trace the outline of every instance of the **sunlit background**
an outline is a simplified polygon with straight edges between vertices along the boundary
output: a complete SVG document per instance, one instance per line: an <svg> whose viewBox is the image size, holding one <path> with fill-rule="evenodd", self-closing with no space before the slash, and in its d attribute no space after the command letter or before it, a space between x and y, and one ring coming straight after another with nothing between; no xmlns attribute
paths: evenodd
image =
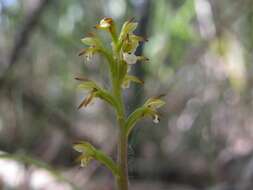
<svg viewBox="0 0 253 190"><path fill-rule="evenodd" d="M253 12L253 0L74 0L0 0L0 189L7 190L70 190L74 189L97 190L112 190L114 186L113 176L103 167L94 161L86 168L81 168L75 160L77 155L72 148L72 144L80 139L91 142L115 158L117 128L112 110L99 100L94 101L87 109L76 110L78 105L86 93L76 88L78 83L74 80L74 76L86 76L108 87L106 65L100 57L95 57L92 64L77 56L83 46L79 40L86 36L103 17L112 17L121 26L125 20L133 18L140 23L136 33L147 38L148 42L137 50L138 55L142 53L150 59L149 63L139 64L131 71L145 82L144 86L132 85L125 93L126 106L128 114L145 101L147 97L165 94L166 105L161 111L161 123L155 124L149 119L139 122L130 139L129 150L129 172L131 190L253 190Z"/></svg>

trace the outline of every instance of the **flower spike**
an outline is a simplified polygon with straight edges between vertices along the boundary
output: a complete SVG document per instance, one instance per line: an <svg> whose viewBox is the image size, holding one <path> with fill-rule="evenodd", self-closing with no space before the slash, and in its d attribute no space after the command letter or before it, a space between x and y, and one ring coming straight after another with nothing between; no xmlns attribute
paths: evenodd
<svg viewBox="0 0 253 190"><path fill-rule="evenodd" d="M91 33L80 41L87 47L81 50L78 56L84 56L89 62L93 58L94 54L101 54L106 60L108 64L108 69L110 76L110 90L105 89L96 83L84 77L75 77L76 80L80 82L79 88L88 92L86 97L81 102L78 109L88 106L94 98L99 98L109 104L114 108L119 127L118 145L119 145L118 157L120 158L117 163L100 150L97 149L87 142L80 142L74 145L74 149L80 153L78 160L83 168L92 160L97 160L107 167L114 175L118 183L119 189L128 189L127 153L128 139L130 133L137 122L144 117L150 117L154 123L159 123L160 119L160 115L157 110L166 103L160 99L162 96L153 97L148 99L143 105L139 107L126 118L126 110L123 98L122 88L128 88L131 84L133 82L140 84L144 84L143 81L135 76L130 75L130 68L134 66L134 64L142 62L148 62L147 58L141 55L136 55L136 51L140 43L148 41L146 38L139 36L134 33L138 25L139 24L132 19L125 22L122 27L119 34L117 33L115 24L113 18L104 18L94 27L98 30L102 30L111 35L112 42L107 45L101 40L98 35Z"/></svg>

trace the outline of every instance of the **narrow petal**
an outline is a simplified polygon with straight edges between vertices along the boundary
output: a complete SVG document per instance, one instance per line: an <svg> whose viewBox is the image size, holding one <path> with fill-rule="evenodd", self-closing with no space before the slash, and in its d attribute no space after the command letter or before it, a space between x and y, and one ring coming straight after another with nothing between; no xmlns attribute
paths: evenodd
<svg viewBox="0 0 253 190"><path fill-rule="evenodd" d="M127 36L125 35L132 34L135 29L137 28L138 24L139 23L128 21L126 21L123 25L121 31L119 39L122 40Z"/></svg>
<svg viewBox="0 0 253 190"><path fill-rule="evenodd" d="M86 82L84 81L91 81L87 78L83 77L75 77L75 80Z"/></svg>
<svg viewBox="0 0 253 190"><path fill-rule="evenodd" d="M144 106L146 107L150 107L150 108L155 110L163 106L165 103L164 101L157 98L150 98L145 102Z"/></svg>
<svg viewBox="0 0 253 190"><path fill-rule="evenodd" d="M129 88L130 84L130 82L136 82L134 83L144 84L144 81L134 76L130 75L126 75L124 78L122 85L123 88Z"/></svg>
<svg viewBox="0 0 253 190"><path fill-rule="evenodd" d="M82 89L90 91L97 90L99 89L99 87L95 82L90 80L85 80L87 81L84 81L80 84L79 84L77 88L80 89Z"/></svg>
<svg viewBox="0 0 253 190"><path fill-rule="evenodd" d="M85 54L86 53L86 49L82 49L78 54L78 56L81 56Z"/></svg>
<svg viewBox="0 0 253 190"><path fill-rule="evenodd" d="M149 61L149 59L143 56L137 56L138 61L141 61L145 63Z"/></svg>
<svg viewBox="0 0 253 190"><path fill-rule="evenodd" d="M94 93L90 93L81 103L78 107L78 109L82 108L83 107L87 107L88 105L89 104L90 104L94 96Z"/></svg>
<svg viewBox="0 0 253 190"><path fill-rule="evenodd" d="M78 107L78 109L80 109L86 104L87 100L87 98L85 98Z"/></svg>

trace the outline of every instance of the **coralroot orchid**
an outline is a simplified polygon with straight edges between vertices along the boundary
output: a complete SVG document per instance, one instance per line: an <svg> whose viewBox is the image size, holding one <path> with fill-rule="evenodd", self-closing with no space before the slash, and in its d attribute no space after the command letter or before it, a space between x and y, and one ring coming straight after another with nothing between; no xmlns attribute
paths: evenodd
<svg viewBox="0 0 253 190"><path fill-rule="evenodd" d="M117 33L115 24L112 18L103 18L94 28L103 30L109 33L112 39L112 49L108 50L99 37L95 34L91 34L87 37L80 40L88 47L82 50L78 55L83 56L89 61L91 61L94 54L100 54L107 60L110 73L112 88L108 90L101 87L93 81L86 78L76 77L75 79L82 82L81 83L78 88L88 91L88 95L82 101L78 108L80 108L88 106L94 98L99 98L106 102L115 109L116 117L117 115L119 133L118 150L118 159L116 162L100 150L97 149L87 142L81 142L74 145L74 149L82 154L77 158L81 162L81 166L85 166L92 160L97 160L107 167L114 175L118 186L118 190L128 190L128 169L127 160L128 138L133 128L139 120L145 117L151 117L154 123L160 123L158 109L166 103L161 100L161 96L150 98L140 107L134 111L127 117L125 113L125 108L122 96L122 89L128 88L131 82L142 84L145 84L142 80L134 76L128 74L130 67L138 62L148 61L148 59L143 56L136 56L135 52L140 43L145 41L143 37L138 36L134 34L135 29L137 28L138 24L132 20L126 21L123 25L119 34Z"/></svg>

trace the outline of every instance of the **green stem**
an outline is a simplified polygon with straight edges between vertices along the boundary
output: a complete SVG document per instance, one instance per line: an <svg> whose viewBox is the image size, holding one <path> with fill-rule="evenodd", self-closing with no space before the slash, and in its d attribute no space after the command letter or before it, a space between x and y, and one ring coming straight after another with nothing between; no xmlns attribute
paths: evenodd
<svg viewBox="0 0 253 190"><path fill-rule="evenodd" d="M112 94L117 103L117 109L116 111L119 128L118 141L118 158L117 165L118 163L119 175L115 177L117 182L118 188L118 190L128 190L128 164L127 160L128 150L128 137L127 132L125 126L126 121L125 112L125 108L122 96L122 91L120 78L119 74L120 66L120 62L118 62L118 55L115 61L114 59L109 56L110 59L107 60L111 62L110 65L110 71L112 86ZM114 46L115 48L117 45L116 31L114 27L111 32L113 40ZM118 52L113 52L117 55Z"/></svg>
<svg viewBox="0 0 253 190"><path fill-rule="evenodd" d="M119 175L117 178L118 190L128 190L128 164L127 160L128 150L128 140L127 133L125 127L125 109L122 96L122 90L120 85L116 77L113 77L113 93L117 101L119 106L118 105L119 109L117 111L117 116L119 128L118 141L118 161L119 171Z"/></svg>
<svg viewBox="0 0 253 190"><path fill-rule="evenodd" d="M120 118L119 120L120 128L119 134L118 151L118 162L120 171L120 175L117 182L118 182L118 190L128 190L128 167L127 156L128 142L126 133L124 129L124 125L123 120L122 122Z"/></svg>

